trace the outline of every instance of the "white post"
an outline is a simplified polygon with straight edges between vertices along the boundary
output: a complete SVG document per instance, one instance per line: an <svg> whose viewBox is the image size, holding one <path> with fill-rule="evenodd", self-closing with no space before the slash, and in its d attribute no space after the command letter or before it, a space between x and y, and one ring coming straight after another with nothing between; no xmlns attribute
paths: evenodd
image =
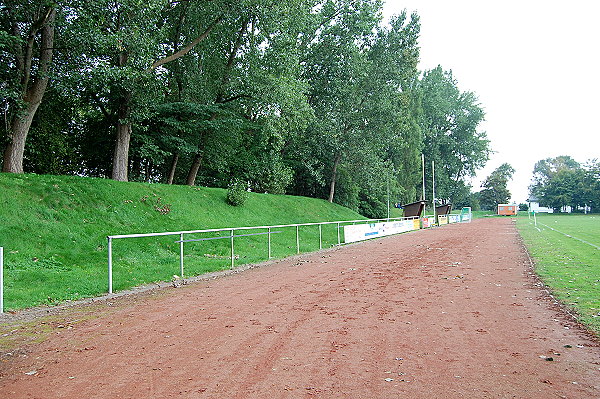
<svg viewBox="0 0 600 399"><path fill-rule="evenodd" d="M184 274L184 241L183 243L184 238L184 234L182 232L180 235L180 277L183 278Z"/></svg>
<svg viewBox="0 0 600 399"><path fill-rule="evenodd" d="M4 252L3 247L0 247L0 314L3 313L3 278L4 256Z"/></svg>
<svg viewBox="0 0 600 399"><path fill-rule="evenodd" d="M108 293L111 294L113 293L112 274L112 238L108 236Z"/></svg>
<svg viewBox="0 0 600 399"><path fill-rule="evenodd" d="M296 236L297 250L297 254L301 253L300 252L299 234L299 227L297 224L296 229Z"/></svg>
<svg viewBox="0 0 600 399"><path fill-rule="evenodd" d="M390 198L389 179L389 172L388 170L387 179L387 220L389 223L390 215Z"/></svg>
<svg viewBox="0 0 600 399"><path fill-rule="evenodd" d="M320 251L322 248L322 226L323 225L319 224L319 237Z"/></svg>
<svg viewBox="0 0 600 399"><path fill-rule="evenodd" d="M537 227L537 223L536 214L534 210L533 212L534 222L534 226Z"/></svg>
<svg viewBox="0 0 600 399"><path fill-rule="evenodd" d="M268 231L268 259L271 259L271 229L269 226Z"/></svg>
<svg viewBox="0 0 600 399"><path fill-rule="evenodd" d="M340 224L338 221L337 226L337 232L338 246L341 245L340 238Z"/></svg>
<svg viewBox="0 0 600 399"><path fill-rule="evenodd" d="M231 232L231 269L235 268L234 267L234 229L232 229Z"/></svg>

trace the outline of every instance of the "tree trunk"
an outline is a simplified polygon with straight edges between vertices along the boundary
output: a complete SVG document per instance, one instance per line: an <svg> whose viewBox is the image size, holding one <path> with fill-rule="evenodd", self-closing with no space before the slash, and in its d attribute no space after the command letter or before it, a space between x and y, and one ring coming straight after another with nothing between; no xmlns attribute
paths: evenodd
<svg viewBox="0 0 600 399"><path fill-rule="evenodd" d="M13 118L10 128L10 140L7 145L4 152L2 172L11 173L23 173L23 159L26 140L31 124L40 103L29 103L24 116L16 115Z"/></svg>
<svg viewBox="0 0 600 399"><path fill-rule="evenodd" d="M23 173L23 158L27 136L32 122L41 102L49 81L48 71L52 61L54 37L54 22L57 11L53 8L48 8L40 19L33 24L37 28L33 28L27 41L25 51L26 57L22 58L17 57L16 63L20 70L22 85L22 98L26 108L22 115L16 109L10 125L9 139L3 155L3 162L2 171L10 173ZM32 68L32 50L34 46L34 37L41 28L40 51L36 79L30 84Z"/></svg>
<svg viewBox="0 0 600 399"><path fill-rule="evenodd" d="M197 153L194 158L194 160L188 174L186 184L190 186L194 186L195 185L195 181L202 162L202 153Z"/></svg>
<svg viewBox="0 0 600 399"><path fill-rule="evenodd" d="M113 166L111 178L118 181L128 181L129 151L132 127L131 123L129 119L131 108L130 102L131 98L131 93L127 93L121 98L118 112L118 116L116 126L116 138L113 156ZM121 66L126 63L127 55L125 53L120 61Z"/></svg>
<svg viewBox="0 0 600 399"><path fill-rule="evenodd" d="M241 47L243 38L246 32L249 22L249 18L242 21L242 26L239 32L233 47L229 54L228 59L222 79L220 87L215 100L215 104L221 104L225 101L224 94L225 90L230 78L230 71L234 64L236 55ZM202 151L200 151L195 155L193 163L188 173L186 184L194 187L196 178L202 162ZM209 120L214 121L218 116L217 112L213 112ZM204 135L201 135L199 142L202 144ZM210 134L210 130L206 134Z"/></svg>
<svg viewBox="0 0 600 399"><path fill-rule="evenodd" d="M127 123L121 123L120 120L117 124L116 140L113 155L113 168L111 178L118 181L128 181L128 175L129 147L131 135L131 124Z"/></svg>
<svg viewBox="0 0 600 399"><path fill-rule="evenodd" d="M168 177L167 182L168 185L172 185L173 183L174 178L177 164L179 159L179 152L174 152L173 155Z"/></svg>
<svg viewBox="0 0 600 399"><path fill-rule="evenodd" d="M130 101L131 97L131 92L123 97L122 102L119 108L115 146L113 156L113 162L112 179L119 181L128 181L128 165L129 149L132 127L128 119L130 115L131 109ZM197 38L184 48L172 55L157 61L146 71L149 72L162 65L177 59L186 54L195 46L207 37L212 30L224 17L220 16ZM117 63L119 67L126 66L128 59L128 53L124 51L119 54ZM200 163L200 161L193 177L194 182ZM188 176L188 181L192 176Z"/></svg>
<svg viewBox="0 0 600 399"><path fill-rule="evenodd" d="M332 204L334 196L337 176L337 171L341 156L342 155L338 153L335 157L334 162L331 181L330 184L330 189L328 201Z"/></svg>

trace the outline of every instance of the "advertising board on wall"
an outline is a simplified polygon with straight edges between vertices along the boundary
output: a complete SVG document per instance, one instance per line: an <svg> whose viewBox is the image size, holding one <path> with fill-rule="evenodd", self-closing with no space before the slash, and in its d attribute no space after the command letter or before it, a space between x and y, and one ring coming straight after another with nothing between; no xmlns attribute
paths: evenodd
<svg viewBox="0 0 600 399"><path fill-rule="evenodd" d="M373 238L386 236L405 232L417 229L413 220L403 220L399 221L377 223L350 225L344 226L344 239L345 243L349 243Z"/></svg>
<svg viewBox="0 0 600 399"><path fill-rule="evenodd" d="M413 219L413 223L414 225L413 229L415 230L419 230L421 228L421 224L420 219L416 218L418 219Z"/></svg>
<svg viewBox="0 0 600 399"><path fill-rule="evenodd" d="M435 225L435 221L433 217L425 217L421 219L423 228L429 228L434 226Z"/></svg>

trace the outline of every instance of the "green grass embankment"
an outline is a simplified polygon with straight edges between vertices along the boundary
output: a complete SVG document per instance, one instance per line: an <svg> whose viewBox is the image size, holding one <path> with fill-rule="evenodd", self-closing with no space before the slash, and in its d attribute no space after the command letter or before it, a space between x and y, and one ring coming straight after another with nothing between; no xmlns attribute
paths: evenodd
<svg viewBox="0 0 600 399"><path fill-rule="evenodd" d="M110 180L76 177L0 174L0 246L5 247L5 309L9 310L99 295L107 291L107 236L111 235L233 227L363 219L360 215L346 208L317 199L288 196L251 193L244 207L234 207L226 204L226 189L119 182ZM169 280L173 274L179 274L179 236L117 240L113 241L114 271L114 290L121 290L146 283ZM185 275L190 276L230 268L230 241L226 239L185 243ZM267 235L235 239L236 265L262 261L267 258ZM272 257L283 257L296 253L296 228L288 228L272 235ZM319 227L301 227L301 252L319 250ZM323 248L337 243L337 232L334 226L323 229ZM184 237L188 239L215 237L214 233Z"/></svg>
<svg viewBox="0 0 600 399"><path fill-rule="evenodd" d="M538 214L536 227L533 220L526 217L520 217L517 223L520 233L536 265L536 272L557 298L576 311L580 321L600 335L600 248L600 215L562 214Z"/></svg>

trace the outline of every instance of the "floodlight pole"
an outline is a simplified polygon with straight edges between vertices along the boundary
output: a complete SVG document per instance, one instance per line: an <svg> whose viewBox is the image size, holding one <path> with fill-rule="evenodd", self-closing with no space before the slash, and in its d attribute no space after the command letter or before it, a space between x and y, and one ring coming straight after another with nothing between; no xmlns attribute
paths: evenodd
<svg viewBox="0 0 600 399"><path fill-rule="evenodd" d="M424 154L421 154L422 166L422 200L425 201L425 165Z"/></svg>

